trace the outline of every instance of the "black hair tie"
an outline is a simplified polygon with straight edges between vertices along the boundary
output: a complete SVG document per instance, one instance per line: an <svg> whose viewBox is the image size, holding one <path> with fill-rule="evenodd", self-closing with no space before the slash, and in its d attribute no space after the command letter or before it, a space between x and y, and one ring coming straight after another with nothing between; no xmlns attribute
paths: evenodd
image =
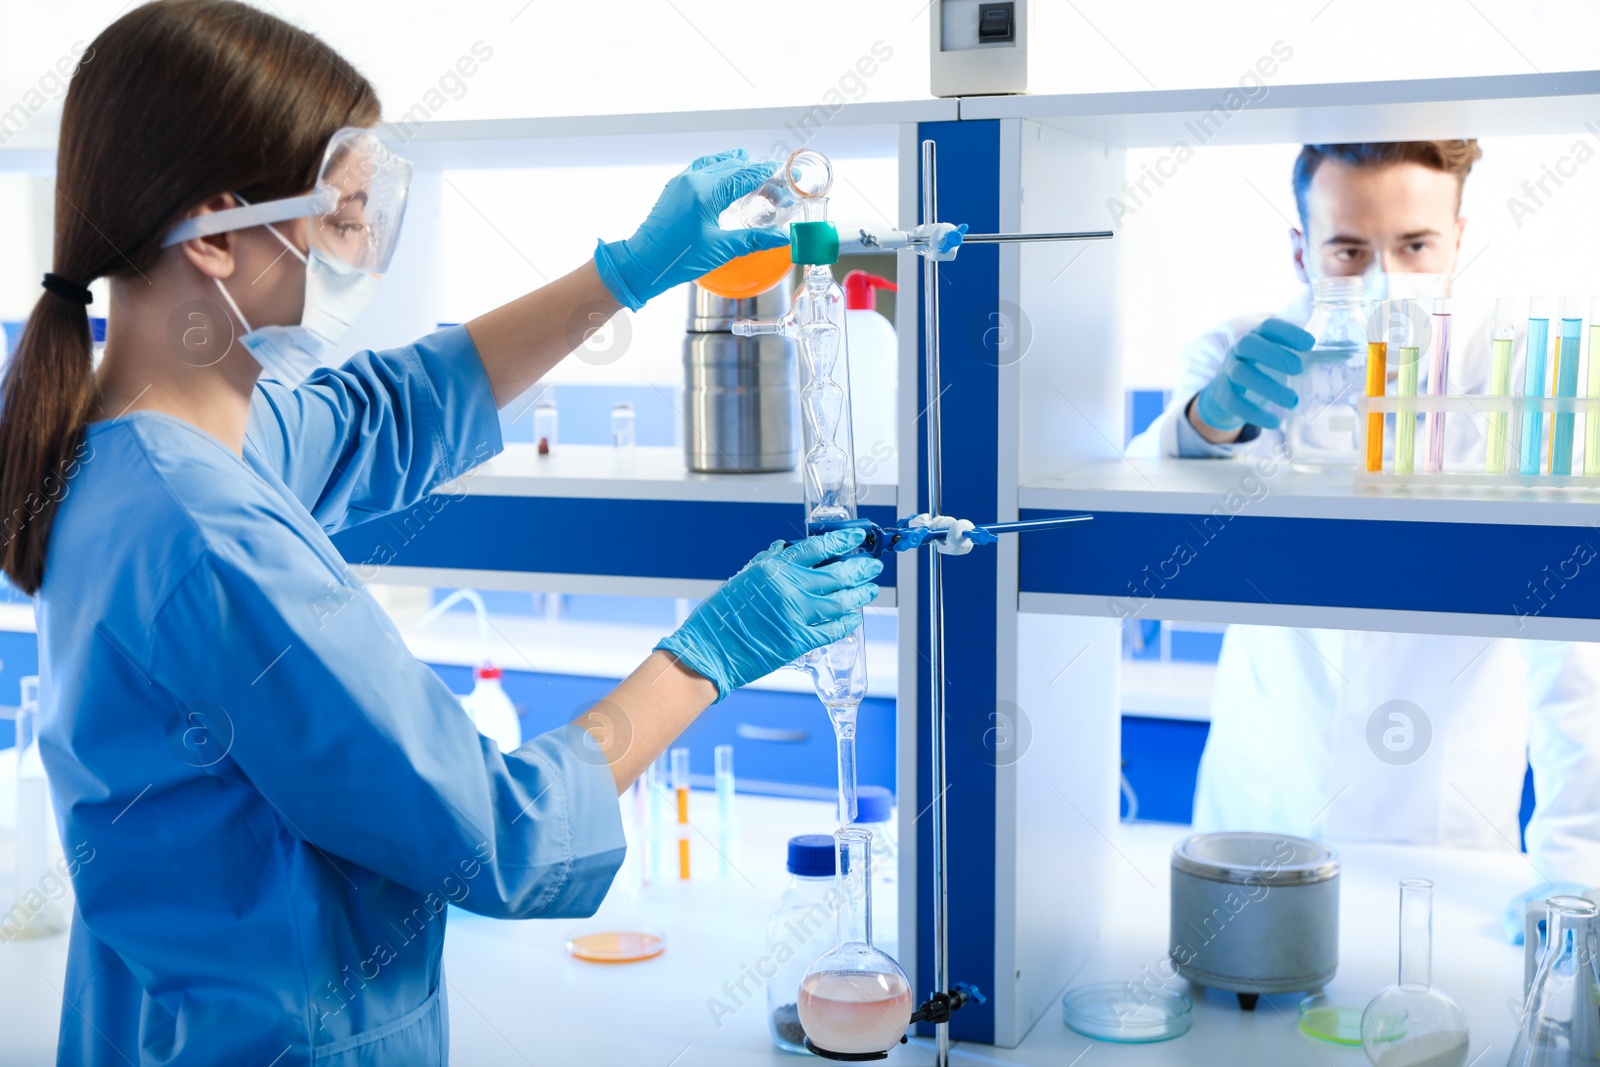
<svg viewBox="0 0 1600 1067"><path fill-rule="evenodd" d="M86 286L78 284L53 273L46 272L43 277L43 288L48 291L65 299L87 306L91 304L93 299L90 289Z"/></svg>

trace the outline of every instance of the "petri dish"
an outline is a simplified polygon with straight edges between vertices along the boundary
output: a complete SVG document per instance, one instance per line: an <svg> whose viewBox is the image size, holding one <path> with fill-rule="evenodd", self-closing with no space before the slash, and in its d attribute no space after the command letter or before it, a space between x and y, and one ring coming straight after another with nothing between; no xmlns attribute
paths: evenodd
<svg viewBox="0 0 1600 1067"><path fill-rule="evenodd" d="M572 936L566 943L566 951L574 958L589 962L615 964L636 962L653 958L664 953L666 939L663 934L651 931L601 931Z"/></svg>
<svg viewBox="0 0 1600 1067"><path fill-rule="evenodd" d="M1137 1043L1167 1040L1187 1033L1192 1023L1192 1003L1187 996L1162 990L1152 992L1130 987L1125 983L1099 983L1069 990L1063 998L1063 1015L1066 1025L1075 1032L1095 1039L1123 1043Z"/></svg>
<svg viewBox="0 0 1600 1067"><path fill-rule="evenodd" d="M1361 1046L1361 1023L1365 1005L1345 1002L1326 994L1315 994L1302 999L1298 1009L1298 1028L1306 1035L1335 1044L1353 1046Z"/></svg>

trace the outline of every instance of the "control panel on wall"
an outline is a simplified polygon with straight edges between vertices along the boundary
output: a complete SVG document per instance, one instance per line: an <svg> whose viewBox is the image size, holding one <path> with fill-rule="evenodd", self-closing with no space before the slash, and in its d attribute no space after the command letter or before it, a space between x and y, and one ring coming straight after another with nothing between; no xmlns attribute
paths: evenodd
<svg viewBox="0 0 1600 1067"><path fill-rule="evenodd" d="M931 92L937 97L1024 93L1027 82L1027 36L1029 0L935 0L932 6L931 69Z"/></svg>

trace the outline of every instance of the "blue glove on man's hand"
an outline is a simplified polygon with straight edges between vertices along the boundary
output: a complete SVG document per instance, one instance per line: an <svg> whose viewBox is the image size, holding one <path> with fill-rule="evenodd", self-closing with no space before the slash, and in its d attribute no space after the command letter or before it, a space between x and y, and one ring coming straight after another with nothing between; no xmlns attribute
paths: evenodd
<svg viewBox="0 0 1600 1067"><path fill-rule="evenodd" d="M677 285L698 278L733 258L756 251L781 247L790 243L787 233L777 229L722 230L717 218L730 204L758 188L779 166L771 162L750 164L743 149L702 157L669 181L648 217L633 236L624 241L598 244L594 259L601 279L613 296L630 310L638 310L646 301Z"/></svg>
<svg viewBox="0 0 1600 1067"><path fill-rule="evenodd" d="M1298 404L1298 395L1283 379L1303 371L1306 354L1316 341L1307 331L1279 319L1270 318L1233 345L1216 377L1196 397L1195 412L1206 425L1222 431L1238 429L1247 423L1266 428L1277 428L1280 424L1278 417L1262 405L1262 400L1290 410Z"/></svg>
<svg viewBox="0 0 1600 1067"><path fill-rule="evenodd" d="M846 529L811 537L786 548L781 540L773 543L694 610L678 630L654 647L673 653L685 665L716 685L719 702L733 690L786 665L805 653L846 636L860 623L856 610L874 600L880 590L871 582L884 569L881 562L864 555L837 560L862 545L864 530Z"/></svg>

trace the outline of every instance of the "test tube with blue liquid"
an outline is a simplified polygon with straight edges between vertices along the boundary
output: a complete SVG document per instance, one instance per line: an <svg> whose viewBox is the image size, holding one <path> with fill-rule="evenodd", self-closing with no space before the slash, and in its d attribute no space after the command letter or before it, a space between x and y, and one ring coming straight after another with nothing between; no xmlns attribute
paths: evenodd
<svg viewBox="0 0 1600 1067"><path fill-rule="evenodd" d="M1529 312L1523 393L1525 400L1532 401L1544 398L1548 366L1551 301L1547 298L1532 298L1529 303ZM1544 424L1543 411L1535 404L1531 403L1524 407L1519 470L1523 476L1540 474L1540 461L1544 440Z"/></svg>
<svg viewBox="0 0 1600 1067"><path fill-rule="evenodd" d="M1559 344L1557 355L1555 395L1559 398L1575 398L1577 394L1584 308L1583 298L1575 296L1562 297ZM1575 428L1575 411L1558 411L1553 418L1550 470L1551 475L1571 475Z"/></svg>

